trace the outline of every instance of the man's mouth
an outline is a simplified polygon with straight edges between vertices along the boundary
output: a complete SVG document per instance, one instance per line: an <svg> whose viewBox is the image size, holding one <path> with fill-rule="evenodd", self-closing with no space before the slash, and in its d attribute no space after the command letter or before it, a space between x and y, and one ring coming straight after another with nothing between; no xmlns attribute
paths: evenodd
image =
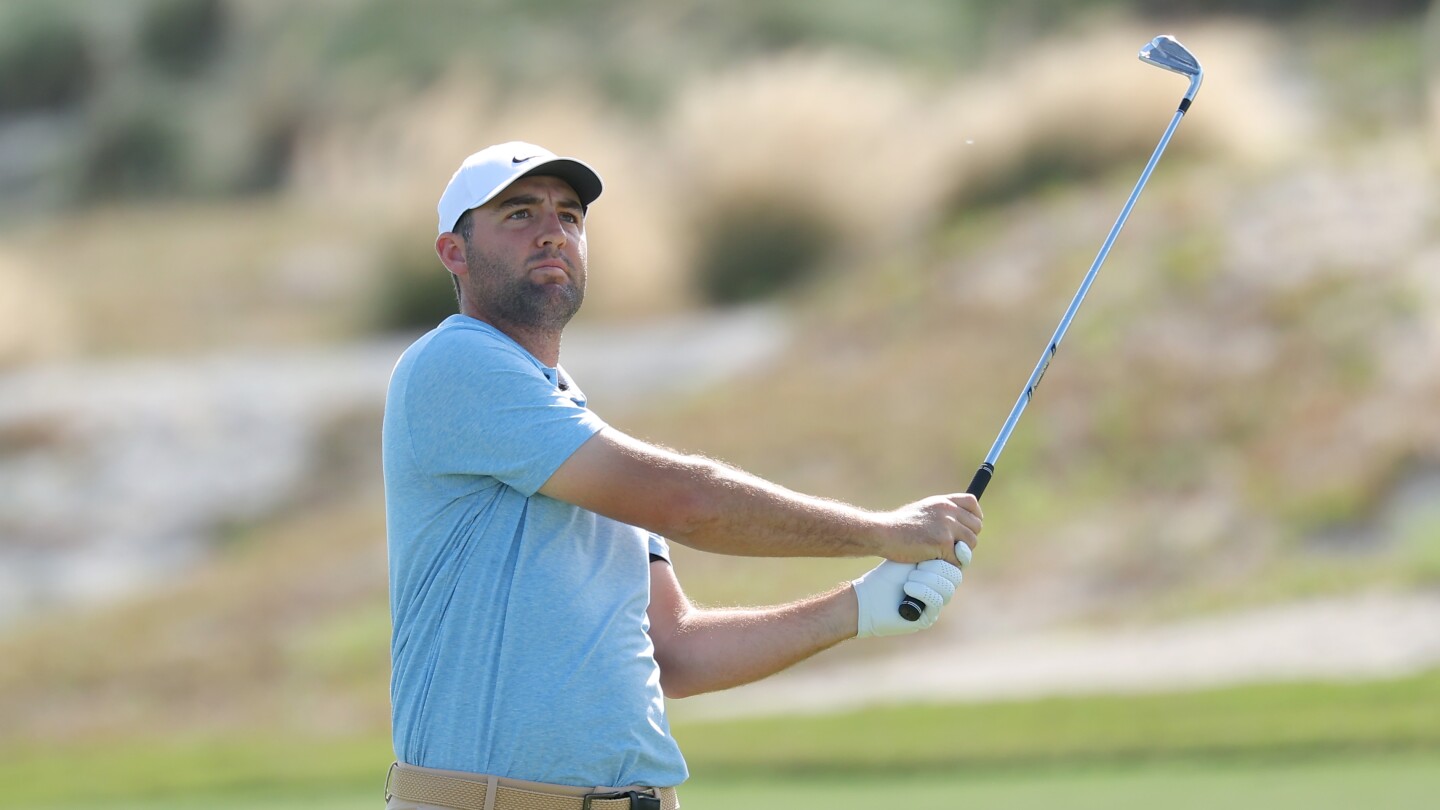
<svg viewBox="0 0 1440 810"><path fill-rule="evenodd" d="M570 280L567 267L562 263L543 263L531 267L530 274L535 281L542 284L569 284Z"/></svg>

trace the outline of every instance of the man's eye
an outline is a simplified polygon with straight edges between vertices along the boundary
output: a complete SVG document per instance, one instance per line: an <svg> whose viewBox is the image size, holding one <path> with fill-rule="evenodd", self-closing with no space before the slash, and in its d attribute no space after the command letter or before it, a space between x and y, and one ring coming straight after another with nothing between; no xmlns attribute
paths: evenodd
<svg viewBox="0 0 1440 810"><path fill-rule="evenodd" d="M513 212L508 218L513 219L521 219L529 217L530 212L522 209Z"/></svg>
<svg viewBox="0 0 1440 810"><path fill-rule="evenodd" d="M560 217L565 221L571 223L579 223L579 217L575 214L566 212L561 214Z"/></svg>

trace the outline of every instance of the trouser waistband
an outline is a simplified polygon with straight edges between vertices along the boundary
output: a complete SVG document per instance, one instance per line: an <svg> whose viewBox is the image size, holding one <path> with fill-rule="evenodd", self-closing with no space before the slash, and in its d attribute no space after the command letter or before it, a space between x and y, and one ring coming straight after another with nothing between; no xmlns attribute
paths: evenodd
<svg viewBox="0 0 1440 810"><path fill-rule="evenodd" d="M386 798L395 797L406 801L465 810L679 810L678 795L673 787L659 788L640 786L586 788L524 781L495 776L429 769L397 762L391 766L386 782Z"/></svg>

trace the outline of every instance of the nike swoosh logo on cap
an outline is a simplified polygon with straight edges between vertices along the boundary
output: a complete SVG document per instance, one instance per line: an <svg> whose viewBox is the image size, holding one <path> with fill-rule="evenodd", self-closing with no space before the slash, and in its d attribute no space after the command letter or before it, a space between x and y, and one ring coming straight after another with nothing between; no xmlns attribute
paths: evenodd
<svg viewBox="0 0 1440 810"><path fill-rule="evenodd" d="M512 158L512 165L516 165L524 163L537 158L539 155L529 156L521 158Z"/></svg>

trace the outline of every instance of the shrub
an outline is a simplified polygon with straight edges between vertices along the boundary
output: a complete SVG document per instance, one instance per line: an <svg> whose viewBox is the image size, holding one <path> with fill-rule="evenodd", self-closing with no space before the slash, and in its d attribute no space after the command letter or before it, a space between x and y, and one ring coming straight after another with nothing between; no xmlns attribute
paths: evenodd
<svg viewBox="0 0 1440 810"><path fill-rule="evenodd" d="M179 76L190 76L200 71L212 59L225 37L227 19L222 0L158 0L148 7L141 21L139 40L140 51L148 61L166 73Z"/></svg>
<svg viewBox="0 0 1440 810"><path fill-rule="evenodd" d="M11 16L0 35L0 115L61 108L82 100L94 85L96 67L90 43L76 22L48 13L29 13Z"/></svg>
<svg viewBox="0 0 1440 810"><path fill-rule="evenodd" d="M101 196L156 196L175 192L182 187L184 180L183 140L176 126L159 110L136 108L97 127L83 155L80 187L86 193Z"/></svg>
<svg viewBox="0 0 1440 810"><path fill-rule="evenodd" d="M925 125L925 94L904 76L875 63L837 53L796 53L755 61L690 84L665 124L665 139L673 148L672 184L687 204L684 219L693 228L696 287L712 303L734 303L781 291L843 258L850 261L886 250L925 230L937 212L935 201L943 187L934 177L941 151Z"/></svg>
<svg viewBox="0 0 1440 810"><path fill-rule="evenodd" d="M1050 185L1098 177L1123 164L1138 167L1154 147L1184 86L1174 75L1137 64L1133 54L1154 32L1136 23L1119 20L1100 28L1080 30L1032 45L1033 56L961 81L935 104L930 129L948 135L951 145L944 162L949 168L936 175L951 188L945 193L956 213L968 206L1018 198ZM1211 153L1258 167L1287 158L1307 142L1309 114L1302 101L1285 91L1268 56L1282 48L1268 29L1232 20L1194 26L1185 33L1185 43L1202 56L1207 72L1228 77L1224 93L1200 94L1205 113L1190 116L1167 154Z"/></svg>
<svg viewBox="0 0 1440 810"><path fill-rule="evenodd" d="M1440 25L1440 3L1435 3L1426 17L1423 27L1421 51L1424 55L1424 73L1429 111L1429 121L1432 143L1440 143L1440 54Z"/></svg>
<svg viewBox="0 0 1440 810"><path fill-rule="evenodd" d="M832 257L836 234L809 209L772 199L732 205L716 214L702 226L697 257L698 280L704 300L717 304L735 304L761 299L783 291L810 277Z"/></svg>
<svg viewBox="0 0 1440 810"><path fill-rule="evenodd" d="M279 188L288 176L300 130L300 120L297 114L273 117L261 129L253 149L248 169L241 181L241 188L248 191L270 191Z"/></svg>
<svg viewBox="0 0 1440 810"><path fill-rule="evenodd" d="M373 328L379 332L406 331L429 328L458 311L452 277L439 262L428 242L416 239L394 242L384 251L371 307Z"/></svg>
<svg viewBox="0 0 1440 810"><path fill-rule="evenodd" d="M1342 14L1359 19L1410 16L1422 13L1431 0L1371 0L1367 2L1337 3L1332 0L1221 0L1206 5L1205 11L1209 13L1240 13L1267 17L1278 20L1302 18L1319 14ZM1178 0L1140 0L1136 8L1143 13L1169 18L1194 13L1195 4Z"/></svg>

